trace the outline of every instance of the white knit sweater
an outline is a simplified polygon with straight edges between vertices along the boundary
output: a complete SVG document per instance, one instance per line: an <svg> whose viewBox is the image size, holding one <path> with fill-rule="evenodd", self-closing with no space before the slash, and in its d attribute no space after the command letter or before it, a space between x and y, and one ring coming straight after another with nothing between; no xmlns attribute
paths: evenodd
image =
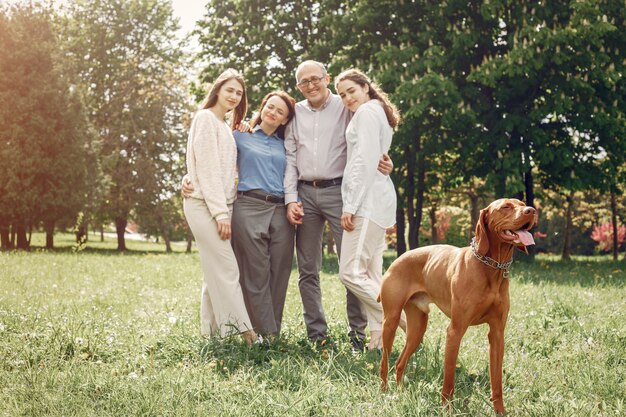
<svg viewBox="0 0 626 417"><path fill-rule="evenodd" d="M213 112L204 108L196 113L192 122L188 138L186 160L187 169L194 188L191 198L195 198L204 200L212 217L216 220L221 220L229 217L229 210L228 205L233 203L236 197L237 170L236 166L237 154L236 146L231 129L223 120L219 120Z"/></svg>

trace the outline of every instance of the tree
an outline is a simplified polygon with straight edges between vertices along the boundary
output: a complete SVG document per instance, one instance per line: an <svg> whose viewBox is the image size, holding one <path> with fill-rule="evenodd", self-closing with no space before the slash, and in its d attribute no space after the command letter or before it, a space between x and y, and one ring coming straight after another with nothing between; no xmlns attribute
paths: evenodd
<svg viewBox="0 0 626 417"><path fill-rule="evenodd" d="M158 205L167 199L168 190L164 189L164 181L171 181L175 174L173 170L184 139L180 119L185 101L181 64L182 52L175 36L177 24L172 15L171 2L164 0L84 0L68 6L66 18L58 23L66 41L64 47L67 57L72 63L71 71L85 86L89 116L101 139L100 159L108 186L100 210L115 222L118 239L118 251L126 250L124 232L129 219L139 206Z"/></svg>
<svg viewBox="0 0 626 417"><path fill-rule="evenodd" d="M58 42L52 27L52 16L49 10L36 6L19 4L0 12L0 48L4 51L0 67L0 144L0 185L0 222L2 226L2 247L8 248L8 224L12 225L17 234L17 248L27 249L30 243L25 231L43 221L47 234L46 247L52 248L54 224L59 220L75 218L85 201L85 195L89 185L86 164L90 154L91 139L80 97L63 73L62 58L59 53Z"/></svg>
<svg viewBox="0 0 626 417"><path fill-rule="evenodd" d="M289 0L209 0L206 15L198 23L197 33L202 50L198 57L206 64L200 78L207 83L213 81L221 71L229 67L243 71L248 85L248 94L252 103L258 102L269 91L282 88L294 96L295 91L294 71L302 57L308 53L318 36L316 21L322 7L319 2L308 0L301 1ZM317 57L319 61L326 57Z"/></svg>

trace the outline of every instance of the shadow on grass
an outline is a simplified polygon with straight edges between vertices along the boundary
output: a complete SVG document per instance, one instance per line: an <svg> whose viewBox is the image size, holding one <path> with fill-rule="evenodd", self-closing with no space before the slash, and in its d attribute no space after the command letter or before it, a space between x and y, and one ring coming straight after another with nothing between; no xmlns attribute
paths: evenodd
<svg viewBox="0 0 626 417"><path fill-rule="evenodd" d="M298 391L302 389L302 383L310 377L311 371L321 372L327 377L335 381L344 381L348 378L370 383L373 378L378 378L378 365L380 358L379 352L353 352L347 335L333 334L332 329L328 341L322 344L313 343L300 333L283 335L268 342L247 346L238 335L224 338L209 338L184 336L180 338L172 337L163 340L152 346L146 354L166 364L175 365L187 362L192 365L205 364L217 374L226 379L240 370L253 369L257 378L269 381L275 386L289 390Z"/></svg>

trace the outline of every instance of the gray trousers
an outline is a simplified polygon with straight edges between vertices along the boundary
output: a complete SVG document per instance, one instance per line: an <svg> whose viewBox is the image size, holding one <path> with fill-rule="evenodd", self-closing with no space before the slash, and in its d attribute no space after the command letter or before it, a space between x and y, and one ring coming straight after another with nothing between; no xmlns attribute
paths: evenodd
<svg viewBox="0 0 626 417"><path fill-rule="evenodd" d="M341 226L342 204L341 185L324 188L317 188L301 183L298 187L298 193L304 208L303 224L298 226L296 232L296 244L299 273L299 285L308 337L314 341L327 337L327 324L323 310L320 283L320 274L322 258L322 242L325 220L328 221L340 256L343 232ZM365 329L367 322L367 317L358 298L346 289L346 306L351 335L363 340L365 336Z"/></svg>
<svg viewBox="0 0 626 417"><path fill-rule="evenodd" d="M271 203L247 196L239 196L234 205L232 221L232 243L240 274L240 281L247 310L255 331L265 335L278 335L280 331L284 307L293 258L295 229L286 218L286 209L284 205Z"/></svg>

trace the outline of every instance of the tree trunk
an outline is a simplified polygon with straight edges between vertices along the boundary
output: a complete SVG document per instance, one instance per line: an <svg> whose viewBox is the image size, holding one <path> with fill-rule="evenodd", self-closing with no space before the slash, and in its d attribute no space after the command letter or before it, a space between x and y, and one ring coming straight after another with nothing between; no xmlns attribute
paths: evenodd
<svg viewBox="0 0 626 417"><path fill-rule="evenodd" d="M12 224L10 228L10 244L11 248L14 248L16 245L17 240L17 236L16 225L14 224Z"/></svg>
<svg viewBox="0 0 626 417"><path fill-rule="evenodd" d="M0 248L5 250L10 249L12 248L12 244L10 238L10 227L8 223L4 222L0 222Z"/></svg>
<svg viewBox="0 0 626 417"><path fill-rule="evenodd" d="M396 211L396 246L397 256L399 256L406 252L407 249L405 235L405 229L406 225L405 222L404 210L399 204Z"/></svg>
<svg viewBox="0 0 626 417"><path fill-rule="evenodd" d="M166 247L166 253L172 253L172 251L170 229L169 225L163 222L161 222L161 234Z"/></svg>
<svg viewBox="0 0 626 417"><path fill-rule="evenodd" d="M617 211L616 194L614 185L612 183L611 188L611 199L610 203L611 207L611 212L613 240L613 260L618 261L618 252L619 248L618 237L618 226Z"/></svg>
<svg viewBox="0 0 626 417"><path fill-rule="evenodd" d="M479 196L472 192L467 192L470 200L470 206L471 228L468 240L468 246L471 240L474 235L475 229L479 219L480 214L480 210L478 204Z"/></svg>
<svg viewBox="0 0 626 417"><path fill-rule="evenodd" d="M100 227L100 241L103 242L104 242L104 224L101 224Z"/></svg>
<svg viewBox="0 0 626 417"><path fill-rule="evenodd" d="M166 251L167 253L171 253L173 252L171 244L171 241L168 235L164 235L163 238L166 247Z"/></svg>
<svg viewBox="0 0 626 417"><path fill-rule="evenodd" d="M55 221L51 220L46 220L48 221L44 221L44 227L46 235L46 244L45 248L48 249L53 249L54 245L54 235Z"/></svg>
<svg viewBox="0 0 626 417"><path fill-rule="evenodd" d="M535 207L534 200L535 197L534 192L534 183L532 173L530 169L524 174L525 190L525 201L526 205L531 207ZM537 251L536 245L532 245L527 247L528 253L528 260L532 262L535 258Z"/></svg>
<svg viewBox="0 0 626 417"><path fill-rule="evenodd" d="M15 226L16 240L17 238L16 248L18 249L22 249L26 250L29 248L28 245L28 241L26 233L26 227L23 221L19 220Z"/></svg>
<svg viewBox="0 0 626 417"><path fill-rule="evenodd" d="M437 228L437 220L436 216L437 210L437 204L433 204L430 209L429 212L429 216L431 224L431 238L432 244L438 244L439 240Z"/></svg>
<svg viewBox="0 0 626 417"><path fill-rule="evenodd" d="M330 227L325 227L326 242L327 250L327 254L336 254L334 236L333 238L333 233L331 232Z"/></svg>
<svg viewBox="0 0 626 417"><path fill-rule="evenodd" d="M572 192L566 196L566 202L567 206L566 211L566 222L564 234L564 239L562 255L562 260L567 261L571 260L570 249L570 244L572 224L572 209L573 201Z"/></svg>
<svg viewBox="0 0 626 417"><path fill-rule="evenodd" d="M189 227L187 227L186 240L187 240L186 253L191 253L192 249L193 235Z"/></svg>
<svg viewBox="0 0 626 417"><path fill-rule="evenodd" d="M415 216L415 179L416 157L412 150L410 145L406 145L404 149L405 154L407 157L407 183L405 193L407 212L409 233L408 234L408 238L409 248L413 248L417 246L415 233L414 235L416 217Z"/></svg>
<svg viewBox="0 0 626 417"><path fill-rule="evenodd" d="M125 243L125 229L128 223L126 217L116 217L115 222L117 237L117 244L118 242L117 250L122 252L127 250Z"/></svg>
<svg viewBox="0 0 626 417"><path fill-rule="evenodd" d="M80 247L87 241L86 236L87 232L86 227L86 218L83 212L80 212L77 217L76 224L74 230L76 240L76 244Z"/></svg>
<svg viewBox="0 0 626 417"><path fill-rule="evenodd" d="M419 230L421 225L422 217L422 213L424 200L425 186L425 159L422 151L418 153L417 191L416 200L414 230L415 246L410 247L413 249L419 247Z"/></svg>

